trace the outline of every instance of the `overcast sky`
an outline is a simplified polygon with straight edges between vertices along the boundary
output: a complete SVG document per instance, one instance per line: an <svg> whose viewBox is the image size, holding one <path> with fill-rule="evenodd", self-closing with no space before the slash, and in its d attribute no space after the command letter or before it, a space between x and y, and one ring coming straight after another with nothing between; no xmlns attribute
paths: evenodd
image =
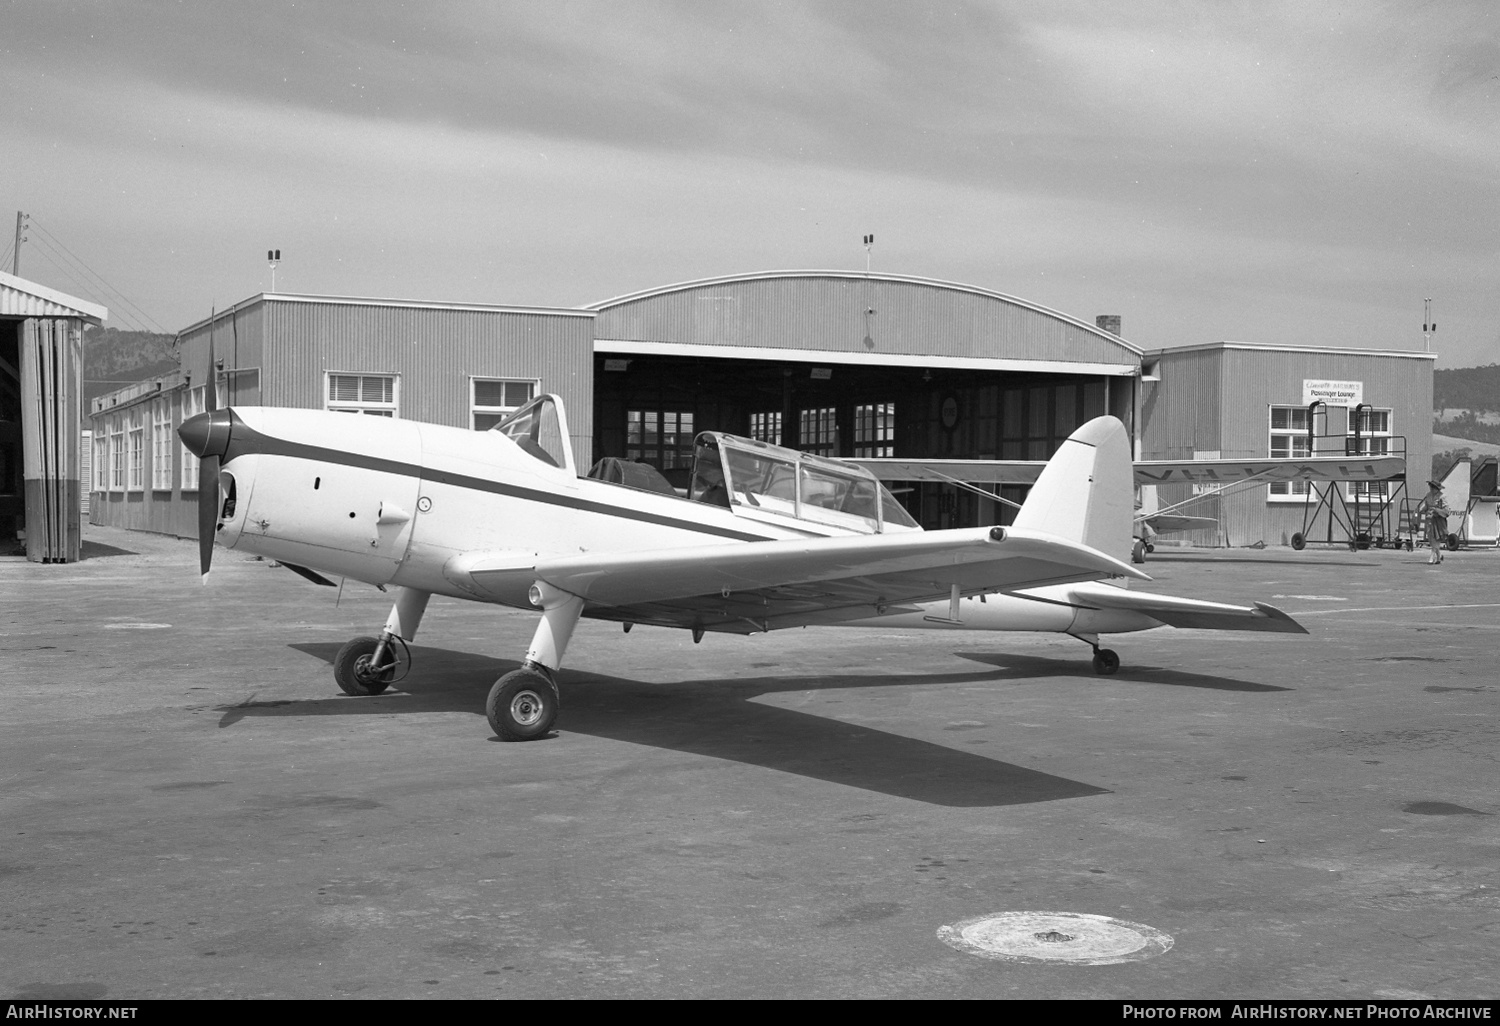
<svg viewBox="0 0 1500 1026"><path fill-rule="evenodd" d="M1440 367L1500 362L1500 2L939 2L692 0L681 2L190 2L0 0L0 254L10 249L13 210L26 210L36 223L21 251L21 275L108 305L113 326L179 328L272 286L264 252L279 247L278 291L570 307L672 282L771 269L864 269L863 234L875 233L874 270L955 281L1007 293L1081 318L1120 313L1126 338L1146 348L1225 340L1421 350L1424 298L1434 299ZM69 252L143 312L65 272Z"/></svg>

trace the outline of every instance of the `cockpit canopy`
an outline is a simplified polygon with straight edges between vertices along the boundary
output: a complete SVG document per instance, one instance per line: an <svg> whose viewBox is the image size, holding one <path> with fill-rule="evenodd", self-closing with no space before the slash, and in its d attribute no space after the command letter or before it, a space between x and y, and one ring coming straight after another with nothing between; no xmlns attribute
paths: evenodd
<svg viewBox="0 0 1500 1026"><path fill-rule="evenodd" d="M574 473L574 464L566 416L561 399L551 394L543 394L528 402L496 424L489 430L503 434L529 455L545 464Z"/></svg>
<svg viewBox="0 0 1500 1026"><path fill-rule="evenodd" d="M921 529L898 501L869 471L856 466L738 436L715 432L701 432L695 440L693 472L689 494L690 499L730 507L743 516L787 517L864 533Z"/></svg>

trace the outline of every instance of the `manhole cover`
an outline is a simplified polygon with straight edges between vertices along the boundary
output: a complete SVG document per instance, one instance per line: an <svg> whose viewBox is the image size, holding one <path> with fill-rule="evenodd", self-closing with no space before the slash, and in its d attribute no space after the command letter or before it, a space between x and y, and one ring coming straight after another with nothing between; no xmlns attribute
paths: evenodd
<svg viewBox="0 0 1500 1026"><path fill-rule="evenodd" d="M1097 965L1143 960L1168 951L1174 943L1170 936L1146 925L1098 915L1062 912L1017 911L988 914L941 927L936 933L944 942L961 951L986 958L1031 963L1052 962Z"/></svg>

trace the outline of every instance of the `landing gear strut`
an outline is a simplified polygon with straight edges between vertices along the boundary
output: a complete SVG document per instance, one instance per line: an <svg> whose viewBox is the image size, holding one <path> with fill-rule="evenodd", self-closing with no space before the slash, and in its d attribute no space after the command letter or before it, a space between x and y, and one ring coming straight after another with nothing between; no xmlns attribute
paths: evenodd
<svg viewBox="0 0 1500 1026"><path fill-rule="evenodd" d="M551 731L560 707L560 695L554 676L583 609L584 599L538 581L530 590L529 600L544 612L522 666L498 679L491 689L486 704L487 720L497 736L506 741L526 741L544 737Z"/></svg>
<svg viewBox="0 0 1500 1026"><path fill-rule="evenodd" d="M410 657L405 643L414 638L431 594L401 587L397 594L397 599L379 637L357 637L343 645L334 659L334 676L341 690L352 696L372 696L384 692L390 685L404 676L401 654L406 654L405 668L409 671Z"/></svg>
<svg viewBox="0 0 1500 1026"><path fill-rule="evenodd" d="M1116 652L1100 647L1098 634L1081 634L1073 633L1072 636L1090 645L1093 650L1093 668L1097 675L1112 675L1119 669L1120 660Z"/></svg>
<svg viewBox="0 0 1500 1026"><path fill-rule="evenodd" d="M1093 657L1093 667L1096 673L1102 675L1112 675L1118 670L1120 663L1118 655L1112 650L1095 647Z"/></svg>

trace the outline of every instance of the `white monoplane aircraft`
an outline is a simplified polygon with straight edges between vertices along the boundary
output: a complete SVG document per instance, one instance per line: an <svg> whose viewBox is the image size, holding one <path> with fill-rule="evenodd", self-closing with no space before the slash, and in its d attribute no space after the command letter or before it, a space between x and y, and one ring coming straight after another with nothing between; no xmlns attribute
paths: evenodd
<svg viewBox="0 0 1500 1026"><path fill-rule="evenodd" d="M1270 606L1245 607L1133 592L1104 580L1149 577L1123 561L1131 545L1132 471L1124 426L1103 416L1079 428L1048 463L1012 526L924 532L868 469L714 431L698 436L690 492L684 497L645 465L601 461L587 477L576 473L562 402L547 394L487 432L334 412L258 407L225 408L194 416L179 429L187 448L201 458L200 563L206 578L214 542L278 561L319 584L339 575L398 590L382 634L348 641L335 658L335 680L350 695L372 695L387 689L433 593L541 611L524 664L495 682L485 707L491 727L505 740L527 740L547 734L560 706L555 676L579 616L688 629L696 642L707 631L749 634L796 626L830 625L1064 632L1093 646L1096 672L1114 673L1119 657L1099 645L1099 635L1169 626L1307 633L1296 621Z"/></svg>

